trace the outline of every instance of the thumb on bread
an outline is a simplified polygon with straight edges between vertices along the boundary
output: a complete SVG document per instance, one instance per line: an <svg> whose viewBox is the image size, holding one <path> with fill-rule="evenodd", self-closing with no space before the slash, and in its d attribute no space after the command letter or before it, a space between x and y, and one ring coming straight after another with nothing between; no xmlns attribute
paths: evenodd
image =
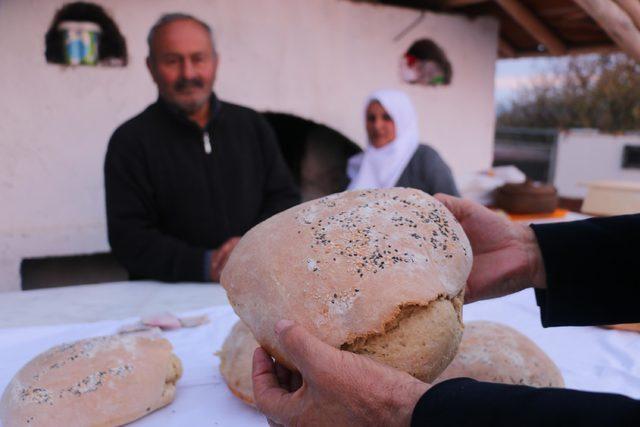
<svg viewBox="0 0 640 427"><path fill-rule="evenodd" d="M454 216L460 223L471 213L470 201L442 193L438 193L433 196L444 205Z"/></svg>

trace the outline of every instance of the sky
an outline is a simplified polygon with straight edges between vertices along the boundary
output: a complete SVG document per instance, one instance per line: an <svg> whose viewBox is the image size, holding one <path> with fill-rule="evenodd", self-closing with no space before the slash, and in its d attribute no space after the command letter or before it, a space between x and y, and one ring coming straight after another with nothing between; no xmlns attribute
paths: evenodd
<svg viewBox="0 0 640 427"><path fill-rule="evenodd" d="M518 88L533 83L541 75L552 72L556 65L567 60L564 58L522 58L518 59L504 59L497 61L496 65L495 86L495 102L497 106L511 100Z"/></svg>

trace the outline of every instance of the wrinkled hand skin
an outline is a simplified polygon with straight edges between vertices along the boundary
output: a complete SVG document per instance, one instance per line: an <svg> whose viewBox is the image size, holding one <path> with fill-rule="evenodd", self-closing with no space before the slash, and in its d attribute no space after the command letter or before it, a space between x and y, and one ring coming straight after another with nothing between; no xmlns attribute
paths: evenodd
<svg viewBox="0 0 640 427"><path fill-rule="evenodd" d="M541 253L534 232L529 226L515 223L477 203L470 201L439 193L434 196L451 211L463 228L470 242L474 256L472 269L465 289L465 303L507 295L529 287L546 288L545 272Z"/></svg>
<svg viewBox="0 0 640 427"><path fill-rule="evenodd" d="M299 325L287 320L282 320L275 326L276 334L287 357L299 371L294 373L274 362L264 349L256 348L253 360L253 389L258 409L265 414L271 426L409 426L413 410L418 400L430 386L405 373L378 363L366 357L334 348L322 342Z"/></svg>
<svg viewBox="0 0 640 427"><path fill-rule="evenodd" d="M239 241L241 237L233 237L229 239L217 249L213 253L211 260L211 280L214 282L219 282L222 271L228 260L233 250Z"/></svg>

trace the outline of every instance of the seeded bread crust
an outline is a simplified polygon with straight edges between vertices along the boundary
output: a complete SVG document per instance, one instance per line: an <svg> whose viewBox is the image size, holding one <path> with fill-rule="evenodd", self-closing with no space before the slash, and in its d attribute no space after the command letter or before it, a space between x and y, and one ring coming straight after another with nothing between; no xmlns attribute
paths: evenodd
<svg viewBox="0 0 640 427"><path fill-rule="evenodd" d="M290 368L296 369L284 356L273 331L276 322L284 318L293 320L333 347L349 349L349 345L377 338L377 348L382 348L379 341L400 335L389 333L394 329L402 330L409 356L401 366L376 350L367 350L360 344L354 350L428 380L435 378L452 358L462 333L461 304L462 292L472 264L472 252L465 234L451 213L436 199L418 190L394 188L383 190L353 191L336 194L299 205L266 220L245 234L234 250L222 274L221 282L235 311L247 325L260 344L281 363ZM414 315L421 312L420 307L434 317L425 316L423 323L415 322L413 331L400 323L409 308ZM434 330L434 336L429 338L429 355L414 346L422 340L424 331ZM435 300L449 306L450 310L429 308ZM435 361L425 364L425 357Z"/></svg>
<svg viewBox="0 0 640 427"><path fill-rule="evenodd" d="M5 427L22 426L113 426L126 424L170 403L175 397L175 385L182 373L181 361L172 353L172 345L165 339L144 334L131 334L92 338L53 347L31 360L17 373L4 391L0 404L0 419Z"/></svg>

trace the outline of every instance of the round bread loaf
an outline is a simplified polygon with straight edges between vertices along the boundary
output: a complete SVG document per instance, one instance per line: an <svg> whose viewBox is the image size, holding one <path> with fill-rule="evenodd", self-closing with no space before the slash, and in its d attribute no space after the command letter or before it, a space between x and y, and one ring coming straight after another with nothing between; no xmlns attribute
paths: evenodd
<svg viewBox="0 0 640 427"><path fill-rule="evenodd" d="M538 387L563 387L564 383L561 373L547 355L525 336L507 326L490 322L471 322L466 324L458 353L452 362L434 383L438 383L451 378L466 377L482 381L510 384L520 384ZM255 350L259 345L248 328L242 321L238 321L228 335L219 353L221 374L233 394L249 405L255 406L252 388L252 357Z"/></svg>
<svg viewBox="0 0 640 427"><path fill-rule="evenodd" d="M435 382L441 382L448 379L460 377L467 377L482 381L509 384L517 384L538 387L564 387L563 378L559 370L552 360L532 341L522 334L511 328L501 324L483 321L465 323L465 329L458 353L452 362Z"/></svg>
<svg viewBox="0 0 640 427"><path fill-rule="evenodd" d="M403 370L427 382L437 377L453 358L462 334L461 312L464 286L472 265L471 247L461 227L450 212L436 199L418 190L401 188L380 190L352 191L336 194L302 204L276 215L252 228L237 244L222 274L221 282L235 311L247 325L259 343L283 365L294 369L280 348L274 332L274 324L281 319L289 319L297 322L329 345L369 356L378 361Z"/></svg>
<svg viewBox="0 0 640 427"><path fill-rule="evenodd" d="M255 405L253 396L252 381L252 360L254 351L259 345L246 325L240 320L234 325L226 339L218 355L220 359L220 364L219 369L228 387L232 393L246 403L253 406Z"/></svg>
<svg viewBox="0 0 640 427"><path fill-rule="evenodd" d="M17 373L4 391L0 405L0 419L5 427L24 426L114 426L128 423L170 403L175 396L175 384L182 372L181 362L172 352L172 345L165 339L145 334L132 333L87 339L54 347L37 356L29 362Z"/></svg>

